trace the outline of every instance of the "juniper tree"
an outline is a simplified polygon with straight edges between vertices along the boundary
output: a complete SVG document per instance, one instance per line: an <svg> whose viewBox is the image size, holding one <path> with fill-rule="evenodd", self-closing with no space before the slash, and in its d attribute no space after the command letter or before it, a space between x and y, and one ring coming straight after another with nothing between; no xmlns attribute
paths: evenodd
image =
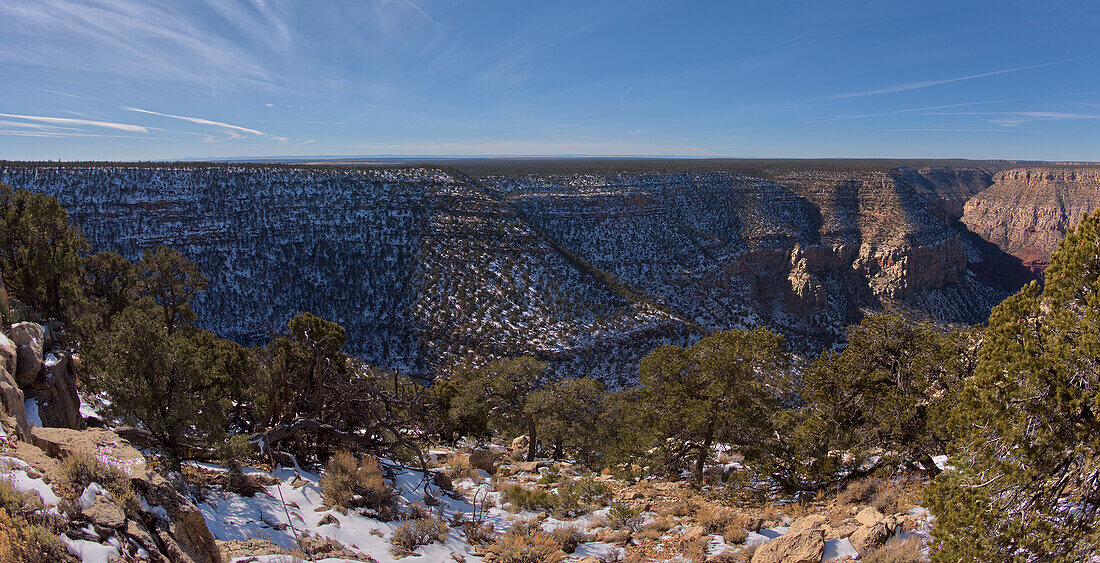
<svg viewBox="0 0 1100 563"><path fill-rule="evenodd" d="M1045 288L1034 282L998 306L992 312L976 371L961 393L956 418L961 435L952 461L960 470L941 473L928 496L937 522L933 529L933 556L936 561L987 561L991 560L1054 561L1086 560L1095 555L1100 544L1098 517L1100 513L1100 291L1100 212L1087 217L1060 242L1047 271Z"/></svg>
<svg viewBox="0 0 1100 563"><path fill-rule="evenodd" d="M722 443L741 448L751 454L769 438L771 420L778 407L777 397L769 389L769 385L786 378L792 359L781 336L760 328L752 331L731 330L718 332L704 338L689 348L669 345L661 346L640 362L640 388L631 415L637 428L648 434L647 444L661 452L671 468L691 458L696 479L702 479L704 466L715 444Z"/></svg>
<svg viewBox="0 0 1100 563"><path fill-rule="evenodd" d="M949 438L944 419L962 384L973 372L975 359L969 348L976 346L977 337L970 331L940 327L927 322L913 322L894 314L880 313L866 316L861 324L849 329L847 345L842 351L823 353L804 374L801 389L805 405L800 425L793 434L797 455L812 461L808 470L818 478L830 478L837 469L834 458L828 457L828 452L842 450L851 456L850 470L861 465L872 455L888 452L897 456L899 462L933 473L938 471L931 457L945 451Z"/></svg>
<svg viewBox="0 0 1100 563"><path fill-rule="evenodd" d="M143 293L154 298L162 310L163 323L168 333L172 334L180 327L193 321L195 317L191 307L191 300L206 287L208 281L195 264L175 250L164 246L160 246L144 252L139 263L142 273L141 281Z"/></svg>
<svg viewBox="0 0 1100 563"><path fill-rule="evenodd" d="M87 244L76 227L69 224L67 213L55 198L25 190L15 190L0 182L0 280L11 297L19 300L31 310L45 317L66 318L68 311L80 298L79 282L81 255L87 248Z"/></svg>

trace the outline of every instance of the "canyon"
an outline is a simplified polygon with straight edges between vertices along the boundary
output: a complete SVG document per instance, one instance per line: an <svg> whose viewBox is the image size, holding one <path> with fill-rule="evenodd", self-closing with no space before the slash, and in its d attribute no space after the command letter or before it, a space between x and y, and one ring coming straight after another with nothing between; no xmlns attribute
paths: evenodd
<svg viewBox="0 0 1100 563"><path fill-rule="evenodd" d="M379 166L348 164L119 164L0 163L0 183L57 196L95 250L114 249L131 258L156 245L170 245L196 262L211 282L195 306L202 326L244 343L263 343L295 313L309 311L338 322L348 330L348 350L377 365L429 377L464 361L530 353L548 360L558 375L594 375L615 386L634 379L638 360L661 343L686 344L714 330L764 326L785 334L793 349L811 354L843 343L844 329L870 310L887 310L944 323L981 323L999 301L1041 273L1058 241L1083 215L1100 207L1100 167L976 161L712 161L518 160L466 161Z"/></svg>

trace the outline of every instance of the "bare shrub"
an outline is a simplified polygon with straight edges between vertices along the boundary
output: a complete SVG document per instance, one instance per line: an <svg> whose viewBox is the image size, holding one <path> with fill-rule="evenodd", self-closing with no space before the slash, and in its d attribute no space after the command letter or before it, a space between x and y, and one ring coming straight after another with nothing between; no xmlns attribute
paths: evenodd
<svg viewBox="0 0 1100 563"><path fill-rule="evenodd" d="M109 492L115 503L129 511L137 511L140 507L140 501L132 489L130 477L121 469L106 464L87 454L72 454L65 457L61 463L63 479L59 487L63 497L71 501L80 496L88 485L92 483L97 483Z"/></svg>
<svg viewBox="0 0 1100 563"><path fill-rule="evenodd" d="M394 493L386 482L378 460L371 456L367 456L358 464L351 452L341 451L336 453L328 463L320 484L325 503L343 512L351 508L363 507L379 511L385 511L393 507Z"/></svg>
<svg viewBox="0 0 1100 563"><path fill-rule="evenodd" d="M708 504L702 507L699 511L696 516L698 522L708 533L713 534L721 533L729 526L738 520L738 516L733 509L719 505Z"/></svg>
<svg viewBox="0 0 1100 563"><path fill-rule="evenodd" d="M411 555L417 547L435 542L442 542L446 540L449 534L449 528L442 522L430 517L407 521L398 526L393 532L390 538L391 547L391 553L396 557Z"/></svg>
<svg viewBox="0 0 1100 563"><path fill-rule="evenodd" d="M919 538L915 537L904 539L893 539L882 546L872 550L862 556L861 561L865 563L921 563L929 560L925 554L923 544Z"/></svg>
<svg viewBox="0 0 1100 563"><path fill-rule="evenodd" d="M541 531L529 530L518 531L512 530L505 534L487 549L485 560L494 563L559 563L563 558L563 553L557 540L552 536Z"/></svg>

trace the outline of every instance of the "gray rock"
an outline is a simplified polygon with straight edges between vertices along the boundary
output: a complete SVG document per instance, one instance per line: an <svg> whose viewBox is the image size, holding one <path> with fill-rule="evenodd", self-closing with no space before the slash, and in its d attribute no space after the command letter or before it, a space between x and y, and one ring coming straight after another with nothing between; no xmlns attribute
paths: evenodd
<svg viewBox="0 0 1100 563"><path fill-rule="evenodd" d="M17 347L16 370L14 374L17 384L22 388L32 384L42 368L44 341L44 330L42 326L35 323L23 322L12 326L9 335Z"/></svg>

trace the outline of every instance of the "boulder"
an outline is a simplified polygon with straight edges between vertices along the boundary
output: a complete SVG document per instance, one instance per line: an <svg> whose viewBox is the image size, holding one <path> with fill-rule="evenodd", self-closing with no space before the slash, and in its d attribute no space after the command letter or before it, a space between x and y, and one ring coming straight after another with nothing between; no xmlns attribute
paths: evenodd
<svg viewBox="0 0 1100 563"><path fill-rule="evenodd" d="M11 374L16 373L16 366L18 350L18 346L13 342L4 334L0 331L0 366Z"/></svg>
<svg viewBox="0 0 1100 563"><path fill-rule="evenodd" d="M815 514L811 515L805 516L794 521L791 525L788 533L805 531L807 530L822 529L826 529L826 520L825 515Z"/></svg>
<svg viewBox="0 0 1100 563"><path fill-rule="evenodd" d="M853 533L858 529L858 526L854 524L845 524L835 527L825 527L827 541L849 537Z"/></svg>
<svg viewBox="0 0 1100 563"><path fill-rule="evenodd" d="M14 374L16 380L20 387L25 387L33 383L42 367L45 337L43 327L35 323L23 322L12 326L9 332L10 339L17 347L16 370Z"/></svg>
<svg viewBox="0 0 1100 563"><path fill-rule="evenodd" d="M92 506L82 511L82 516L95 525L102 528L119 529L123 527L126 523L125 514L121 507L104 495L98 495Z"/></svg>
<svg viewBox="0 0 1100 563"><path fill-rule="evenodd" d="M824 530L807 530L805 531L785 534L764 544L757 548L752 558L751 563L819 563L822 559L825 549Z"/></svg>
<svg viewBox="0 0 1100 563"><path fill-rule="evenodd" d="M857 513L855 519L863 526L871 526L880 522L883 518L883 514L877 509L873 507L866 507Z"/></svg>
<svg viewBox="0 0 1100 563"><path fill-rule="evenodd" d="M16 438L26 441L31 437L29 426L27 422L24 407L25 395L13 378L6 369L0 369L0 412L0 416L6 429L14 433Z"/></svg>
<svg viewBox="0 0 1100 563"><path fill-rule="evenodd" d="M522 435L512 440L510 450L514 455L525 454L531 441L527 435Z"/></svg>
<svg viewBox="0 0 1100 563"><path fill-rule="evenodd" d="M884 545L891 535L884 524L880 522L870 526L862 526L852 533L849 539L854 549L862 556L874 548Z"/></svg>
<svg viewBox="0 0 1100 563"><path fill-rule="evenodd" d="M534 472L543 467L549 467L553 464L545 460L543 461L519 462L513 463L513 467L518 471L523 472Z"/></svg>
<svg viewBox="0 0 1100 563"><path fill-rule="evenodd" d="M80 429L85 426L79 411L80 403L69 354L56 354L52 352L47 354L43 371L29 387L26 395L37 400L39 411L39 417L43 426Z"/></svg>
<svg viewBox="0 0 1100 563"><path fill-rule="evenodd" d="M334 516L330 513L325 515L319 520L317 525L320 526L331 524L334 525L339 526L339 520Z"/></svg>
<svg viewBox="0 0 1100 563"><path fill-rule="evenodd" d="M499 459L499 453L486 449L478 449L471 452L469 456L470 465L475 468L483 470L490 474L496 474L497 466Z"/></svg>

